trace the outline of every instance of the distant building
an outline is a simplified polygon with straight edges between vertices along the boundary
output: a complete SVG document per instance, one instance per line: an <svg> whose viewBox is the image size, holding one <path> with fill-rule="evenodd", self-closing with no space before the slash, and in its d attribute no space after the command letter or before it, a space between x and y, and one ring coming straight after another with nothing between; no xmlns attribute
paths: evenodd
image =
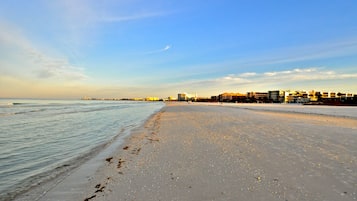
<svg viewBox="0 0 357 201"><path fill-rule="evenodd" d="M227 92L217 95L219 96L203 97L198 97L197 94L179 93L177 99L179 101L190 101L213 102L230 102L251 103L255 102L264 103L294 103L320 105L318 104L335 105L357 105L357 94L348 93L321 91L323 92L313 90L309 91L302 90L298 91L288 90L273 90L266 92L247 92L246 94L238 93L231 93ZM166 100L174 100L171 96Z"/></svg>
<svg viewBox="0 0 357 201"><path fill-rule="evenodd" d="M145 101L158 101L161 100L157 97L147 97L146 96Z"/></svg>
<svg viewBox="0 0 357 201"><path fill-rule="evenodd" d="M179 93L178 96L177 100L180 101L186 101L188 99L185 93Z"/></svg>
<svg viewBox="0 0 357 201"><path fill-rule="evenodd" d="M177 100L180 101L195 101L197 98L197 93L193 95L194 94L182 93L178 93L178 97Z"/></svg>
<svg viewBox="0 0 357 201"><path fill-rule="evenodd" d="M211 96L211 101L215 102L219 101L219 96Z"/></svg>
<svg viewBox="0 0 357 201"><path fill-rule="evenodd" d="M268 91L268 98L270 102L277 103L283 103L284 101L285 91L279 90L275 90L273 91Z"/></svg>
<svg viewBox="0 0 357 201"><path fill-rule="evenodd" d="M286 91L285 94L285 98L284 98L286 103L306 103L310 102L309 94L305 91Z"/></svg>
<svg viewBox="0 0 357 201"><path fill-rule="evenodd" d="M244 94L238 93L230 93L224 92L226 93L221 94L218 96L218 100L221 102L242 102L248 97Z"/></svg>
<svg viewBox="0 0 357 201"><path fill-rule="evenodd" d="M339 100L347 98L353 98L353 94L349 93L345 93L337 92L339 93L333 92L320 92L312 90L313 91L309 91L308 96L310 100L310 101L315 102L320 101L318 102L332 101L336 99L336 100L338 99Z"/></svg>
<svg viewBox="0 0 357 201"><path fill-rule="evenodd" d="M314 102L318 101L321 96L321 93L319 92L317 92L313 90L308 92L308 96L310 100L310 101Z"/></svg>
<svg viewBox="0 0 357 201"><path fill-rule="evenodd" d="M329 97L332 98L336 98L336 93L334 92L329 92Z"/></svg>
<svg viewBox="0 0 357 201"><path fill-rule="evenodd" d="M247 98L254 101L255 102L268 102L268 93L266 92L247 92Z"/></svg>
<svg viewBox="0 0 357 201"><path fill-rule="evenodd" d="M170 96L165 100L170 101L176 101L177 99L171 96Z"/></svg>

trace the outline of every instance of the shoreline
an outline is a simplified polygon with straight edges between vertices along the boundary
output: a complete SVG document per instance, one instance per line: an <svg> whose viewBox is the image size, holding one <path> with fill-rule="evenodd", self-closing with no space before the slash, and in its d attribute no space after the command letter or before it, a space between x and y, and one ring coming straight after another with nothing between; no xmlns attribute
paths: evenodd
<svg viewBox="0 0 357 201"><path fill-rule="evenodd" d="M72 200L81 197L80 192L86 189L85 184L91 179L91 175L102 165L101 160L104 156L105 157L118 148L119 145L123 143L125 138L130 134L130 129L127 130L123 129L120 133L109 142L105 144L99 146L94 150L90 153L86 154L83 159L79 159L80 162L75 161L75 164L69 164L66 172L62 172L50 180L46 180L17 195L15 195L14 199L15 201L38 200Z"/></svg>
<svg viewBox="0 0 357 201"><path fill-rule="evenodd" d="M55 192L49 192L39 200L93 200L246 200L331 200L350 200L357 199L357 175L357 159L353 154L356 150L352 143L357 141L357 136L352 134L357 130L357 119L314 114L305 114L289 112L253 110L237 107L230 107L208 104L167 103L164 107L152 115L141 125L131 130L127 136L122 138L123 142L115 148L112 153L98 158L100 165L87 179L82 185L81 192L75 196L67 194L72 189L68 184L64 185ZM312 129L320 130L312 135L292 129L297 128L306 132ZM325 148L331 146L331 150ZM330 179L323 175L329 175ZM328 189L332 192L324 192Z"/></svg>
<svg viewBox="0 0 357 201"><path fill-rule="evenodd" d="M133 157L137 156L143 152L147 147L148 144L155 146L160 140L156 135L160 127L159 123L161 116L165 111L166 105L163 108L151 116L143 125L132 130L130 135L127 136L123 144L122 143L114 153L104 161L103 159L103 164L93 177L93 180L88 183L88 187L86 191L86 195L82 200L88 201L99 197L104 192L108 190L107 188L108 184L110 184L116 181L117 177L123 175L123 170L128 168L127 164L132 161Z"/></svg>
<svg viewBox="0 0 357 201"><path fill-rule="evenodd" d="M1 116L2 120L0 124L2 128L1 138L0 142L3 146L1 151L0 190L0 200L13 200L23 194L39 186L44 186L44 191L57 185L57 176L64 177L73 169L90 159L104 147L111 143L116 136L120 137L122 128L129 129L143 124L148 118L152 114L163 107L164 103L134 102L100 102L93 103L76 100L24 100L18 101L14 100L6 102L19 103L7 107L3 107L2 113L6 116ZM53 184L46 183L48 180Z"/></svg>
<svg viewBox="0 0 357 201"><path fill-rule="evenodd" d="M131 134L135 130L140 128L157 113L161 111L164 106L136 125L130 125L123 127L117 135L107 143L100 145L90 153L83 155L84 159L78 159L82 162L71 164L67 168L68 172L63 172L54 177L54 179L48 180L35 185L29 189L18 194L15 194L11 200L20 201L34 200L38 201L42 201L46 200L51 201L56 200L60 201L67 200L82 200L83 194L87 188L88 183L92 180L97 171L103 166L102 161L117 151ZM74 167L70 166L74 165Z"/></svg>

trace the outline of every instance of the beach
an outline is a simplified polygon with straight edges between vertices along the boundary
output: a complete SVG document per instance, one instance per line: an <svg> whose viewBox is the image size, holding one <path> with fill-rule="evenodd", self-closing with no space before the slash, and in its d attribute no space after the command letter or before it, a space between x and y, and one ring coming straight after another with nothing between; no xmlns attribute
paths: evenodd
<svg viewBox="0 0 357 201"><path fill-rule="evenodd" d="M357 200L357 118L287 112L253 110L236 107L225 107L218 104L174 103L166 103L166 106L154 115L141 127L134 130L124 141L117 150L110 155L101 158L102 164L77 193L66 197L70 189L64 189L70 186L65 180L62 188L54 188L38 200L45 200L145 200L250 200L281 201L304 200L308 201L319 200Z"/></svg>

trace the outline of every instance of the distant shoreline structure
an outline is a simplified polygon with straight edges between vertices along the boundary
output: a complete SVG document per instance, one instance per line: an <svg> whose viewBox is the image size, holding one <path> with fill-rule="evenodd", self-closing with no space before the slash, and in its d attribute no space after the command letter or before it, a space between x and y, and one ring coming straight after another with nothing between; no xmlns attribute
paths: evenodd
<svg viewBox="0 0 357 201"><path fill-rule="evenodd" d="M86 96L81 98L81 100L89 100L112 101L180 101L203 102L220 102L243 103L291 103L307 105L322 105L345 106L357 106L357 94L336 92L322 92L313 90L309 91L301 90L273 90L266 92L254 92L254 91L245 93L233 92L225 92L216 96L206 97L200 97L195 93L178 93L176 98L170 96L166 98L151 97L141 98L94 98Z"/></svg>
<svg viewBox="0 0 357 201"><path fill-rule="evenodd" d="M245 93L229 92L222 93L217 96L211 96L210 98L206 98L198 97L196 92L193 96L193 94L185 93L180 93L176 96L178 101L208 102L219 102L242 103L283 103L287 104L294 103L292 104L315 105L323 105L346 106L357 106L357 94L336 92L322 92L313 90L309 91L299 90L301 91L285 90L273 90L266 92L249 92Z"/></svg>

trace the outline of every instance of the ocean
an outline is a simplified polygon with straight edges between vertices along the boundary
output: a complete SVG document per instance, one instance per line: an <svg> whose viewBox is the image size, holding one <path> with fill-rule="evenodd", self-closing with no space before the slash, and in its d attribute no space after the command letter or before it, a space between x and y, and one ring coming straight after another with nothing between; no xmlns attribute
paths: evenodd
<svg viewBox="0 0 357 201"><path fill-rule="evenodd" d="M145 122L145 120L164 106L162 102L107 101L58 100L12 99L0 99L0 200L6 200L11 199L16 195L30 189L39 184L52 179L65 172L77 167L86 160L102 150L106 146L119 138L122 138L129 134L132 129L137 127Z"/></svg>

